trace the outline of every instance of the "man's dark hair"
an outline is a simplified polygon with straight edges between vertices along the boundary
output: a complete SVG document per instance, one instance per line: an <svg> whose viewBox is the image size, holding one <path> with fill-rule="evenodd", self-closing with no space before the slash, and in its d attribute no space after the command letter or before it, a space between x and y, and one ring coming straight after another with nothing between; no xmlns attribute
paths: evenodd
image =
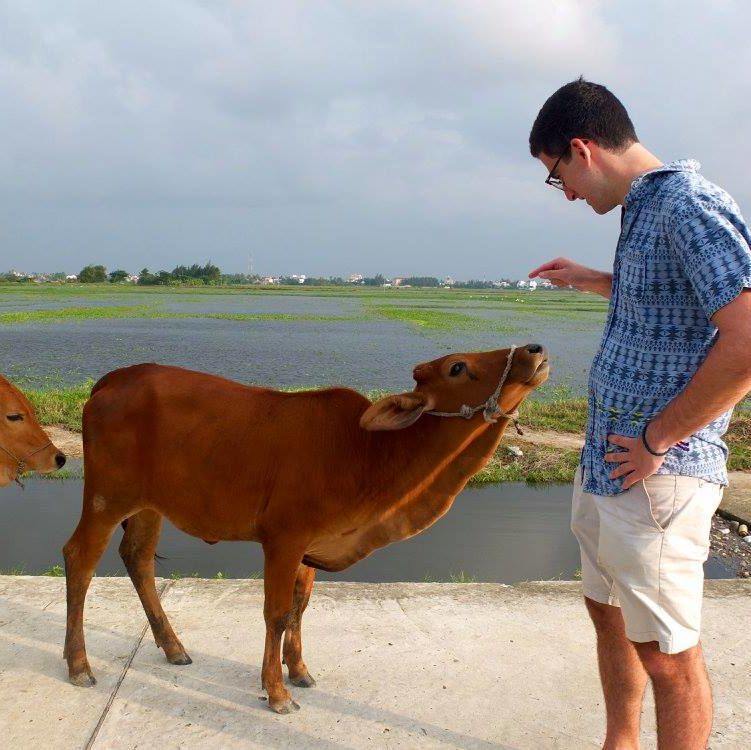
<svg viewBox="0 0 751 750"><path fill-rule="evenodd" d="M531 155L536 158L543 152L552 157L570 158L570 142L572 138L590 139L602 147L617 152L638 141L634 127L623 104L604 86L580 78L564 85L548 98L539 112L531 130L529 140Z"/></svg>

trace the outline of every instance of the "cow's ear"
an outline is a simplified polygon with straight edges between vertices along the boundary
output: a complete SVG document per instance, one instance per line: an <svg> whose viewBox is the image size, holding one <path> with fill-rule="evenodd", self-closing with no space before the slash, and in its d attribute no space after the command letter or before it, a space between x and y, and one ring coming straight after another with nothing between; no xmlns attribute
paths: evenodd
<svg viewBox="0 0 751 750"><path fill-rule="evenodd" d="M369 431L394 430L406 428L416 422L423 412L432 408L431 399L423 393L413 392L408 392L382 398L371 405L360 418L360 426Z"/></svg>

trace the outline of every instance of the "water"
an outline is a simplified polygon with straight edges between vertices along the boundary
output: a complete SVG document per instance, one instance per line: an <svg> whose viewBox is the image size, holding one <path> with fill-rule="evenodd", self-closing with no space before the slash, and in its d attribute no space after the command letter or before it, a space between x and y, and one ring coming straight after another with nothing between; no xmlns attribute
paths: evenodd
<svg viewBox="0 0 751 750"><path fill-rule="evenodd" d="M177 365L218 374L245 382L277 387L342 384L361 390L411 390L413 366L453 351L479 351L532 342L542 343L550 350L552 369L549 385L564 384L584 394L589 366L600 339L604 315L595 313L576 317L547 317L544 311L537 314L449 294L445 301L398 295L391 300L297 294L213 294L120 292L96 294L72 292L56 298L48 294L1 289L0 312L27 311L68 307L145 305L155 310L194 314L241 313L322 315L355 318L341 321L190 319L106 318L48 323L0 325L0 373L29 387L75 385L89 378L97 379L115 368L146 361ZM371 305L408 307L426 305L476 318L479 324L468 330L430 330L405 322L382 319L372 312ZM492 328L500 322L510 330L505 334Z"/></svg>
<svg viewBox="0 0 751 750"><path fill-rule="evenodd" d="M318 580L382 582L391 581L447 581L463 572L477 581L512 583L525 580L574 579L580 565L578 547L569 529L571 485L553 485L537 488L519 482L467 488L457 498L450 512L418 537L383 548L347 570L337 573L318 572ZM82 486L81 480L49 481L31 478L23 492L16 484L0 491L0 571L22 566L27 573L38 573L62 562L61 548L74 529L80 515ZM165 522L158 550L166 559L157 563L157 575L168 577L173 574L213 577L220 571L227 577L244 577L262 572L263 558L261 546L251 542L227 542L210 545L184 534ZM98 574L126 575L116 549L122 534L118 528L98 568ZM718 561L712 560L704 567L708 578L731 578L735 576Z"/></svg>

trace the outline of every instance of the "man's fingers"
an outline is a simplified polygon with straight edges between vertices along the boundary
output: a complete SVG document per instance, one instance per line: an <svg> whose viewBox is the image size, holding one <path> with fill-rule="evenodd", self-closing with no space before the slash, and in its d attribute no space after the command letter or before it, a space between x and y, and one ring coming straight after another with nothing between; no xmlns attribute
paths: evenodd
<svg viewBox="0 0 751 750"><path fill-rule="evenodd" d="M534 269L533 271L529 272L528 277L532 278L540 274L541 272L553 270L558 270L562 268L564 259L557 258L557 259L548 262Z"/></svg>
<svg viewBox="0 0 751 750"><path fill-rule="evenodd" d="M610 443L618 446L625 447L629 447L629 444L634 442L636 440L634 438L630 438L626 436L615 434L609 434L607 438Z"/></svg>
<svg viewBox="0 0 751 750"><path fill-rule="evenodd" d="M612 479L616 479L629 474L634 471L636 467L631 463L624 463L616 469L610 473L609 478Z"/></svg>
<svg viewBox="0 0 751 750"><path fill-rule="evenodd" d="M606 462L612 462L621 463L630 459L630 453L626 451L620 451L618 452L607 453L604 458Z"/></svg>
<svg viewBox="0 0 751 750"><path fill-rule="evenodd" d="M628 489L633 486L637 484L640 480L637 476L635 471L633 474L626 478L623 482L622 486L624 490Z"/></svg>

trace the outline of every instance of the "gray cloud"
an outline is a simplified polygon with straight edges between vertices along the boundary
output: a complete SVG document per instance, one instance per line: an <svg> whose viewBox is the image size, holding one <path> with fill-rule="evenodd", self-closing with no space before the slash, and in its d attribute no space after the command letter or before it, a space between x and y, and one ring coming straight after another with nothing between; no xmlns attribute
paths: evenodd
<svg viewBox="0 0 751 750"><path fill-rule="evenodd" d="M750 60L743 33L751 16L743 4L558 2L400 2L257 2L3 3L0 18L9 40L0 51L0 235L8 266L74 270L91 261L129 268L162 267L211 258L226 270L243 270L250 252L259 271L322 274L361 272L452 274L457 277L519 276L550 256L566 253L603 268L610 264L618 217L597 218L583 205L570 206L542 185L543 171L527 154L527 133L541 103L557 86L581 73L608 84L629 107L643 141L665 159L694 155L705 164L705 174L732 191L743 208L751 196L739 158L749 110L744 73Z"/></svg>

